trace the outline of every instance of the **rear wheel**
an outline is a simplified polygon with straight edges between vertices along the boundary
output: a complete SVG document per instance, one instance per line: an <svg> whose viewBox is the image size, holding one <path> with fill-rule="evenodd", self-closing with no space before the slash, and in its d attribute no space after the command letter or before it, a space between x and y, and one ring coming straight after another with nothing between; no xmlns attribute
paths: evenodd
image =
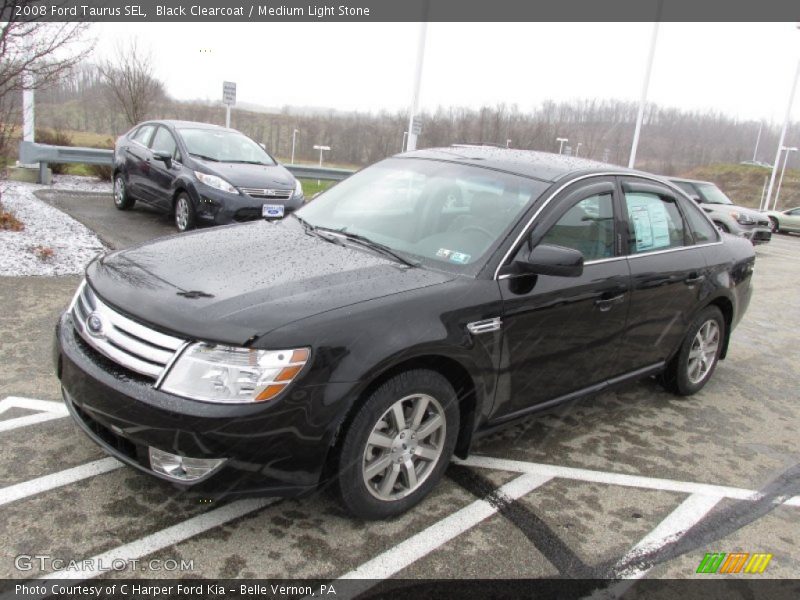
<svg viewBox="0 0 800 600"><path fill-rule="evenodd" d="M339 493L345 508L356 517L368 519L383 519L401 514L422 500L440 480L451 458L458 433L459 413L455 391L445 377L436 372L427 370L411 370L389 379L371 394L363 406L359 409L346 433L339 458Z"/></svg>
<svg viewBox="0 0 800 600"><path fill-rule="evenodd" d="M661 381L665 388L676 394L684 396L692 395L702 389L711 377L717 365L725 337L725 319L717 306L708 306L692 322L677 354L670 362L661 377Z"/></svg>
<svg viewBox="0 0 800 600"><path fill-rule="evenodd" d="M135 201L128 192L124 175L121 173L117 173L114 178L113 189L114 203L116 208L120 210L127 210L133 207L135 203Z"/></svg>
<svg viewBox="0 0 800 600"><path fill-rule="evenodd" d="M195 221L196 217L195 210L190 198L186 192L182 192L176 197L175 208L175 224L178 231L182 232L190 230L195 227Z"/></svg>

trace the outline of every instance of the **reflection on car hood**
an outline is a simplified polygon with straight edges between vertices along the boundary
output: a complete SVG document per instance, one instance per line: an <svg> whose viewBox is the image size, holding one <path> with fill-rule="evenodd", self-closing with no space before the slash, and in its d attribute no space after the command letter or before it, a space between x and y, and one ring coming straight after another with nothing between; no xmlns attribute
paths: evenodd
<svg viewBox="0 0 800 600"><path fill-rule="evenodd" d="M367 251L334 244L308 233L293 218L275 223L262 221L173 236L109 255L91 264L87 270L88 282L103 300L129 316L183 337L233 344L244 344L249 339L303 318L380 297L450 281L454 276L421 268L409 268Z"/></svg>
<svg viewBox="0 0 800 600"><path fill-rule="evenodd" d="M280 165L271 165L273 166L236 163L214 162L194 159L203 166L205 171L223 178L236 187L241 187L265 189L294 189L295 179L287 169Z"/></svg>

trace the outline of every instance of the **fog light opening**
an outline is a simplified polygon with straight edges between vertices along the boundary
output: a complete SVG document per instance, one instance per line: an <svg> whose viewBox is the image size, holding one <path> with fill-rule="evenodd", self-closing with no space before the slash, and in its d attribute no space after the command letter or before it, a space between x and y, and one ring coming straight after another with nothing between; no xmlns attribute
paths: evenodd
<svg viewBox="0 0 800 600"><path fill-rule="evenodd" d="M200 480L210 475L221 467L228 459L204 459L187 457L169 453L149 446L149 457L151 469L156 472L178 481L188 482Z"/></svg>

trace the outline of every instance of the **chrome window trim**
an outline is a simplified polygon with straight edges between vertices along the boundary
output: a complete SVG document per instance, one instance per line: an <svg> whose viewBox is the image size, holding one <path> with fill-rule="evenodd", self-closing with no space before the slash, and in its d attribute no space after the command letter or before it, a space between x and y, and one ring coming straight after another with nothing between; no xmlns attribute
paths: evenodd
<svg viewBox="0 0 800 600"><path fill-rule="evenodd" d="M500 271L517 248L520 242L530 230L535 221L552 200L565 189L572 184L586 179L604 177L631 177L649 180L664 185L669 188L673 188L685 196L687 195L676 186L657 177L643 174L620 171L610 171L593 173L574 178L564 183L546 198L542 205L530 218L520 233L506 252L495 270L493 280L508 279L510 275L499 276ZM588 265L611 261L652 255L681 250L723 244L722 239L717 231L717 241L703 244L696 244L663 250L657 250L636 254L628 254L585 262L584 265ZM709 223L711 219L702 211Z"/></svg>

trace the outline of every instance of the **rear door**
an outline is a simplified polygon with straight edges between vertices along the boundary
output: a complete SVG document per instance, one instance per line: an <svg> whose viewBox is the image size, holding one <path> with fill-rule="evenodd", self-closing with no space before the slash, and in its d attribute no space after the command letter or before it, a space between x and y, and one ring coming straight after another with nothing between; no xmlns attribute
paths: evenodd
<svg viewBox="0 0 800 600"><path fill-rule="evenodd" d="M680 343L702 297L704 288L708 284L709 272L701 245L696 245L678 202L676 193L666 186L647 179L632 177L620 177L621 209L625 217L627 248L631 277L631 302L625 336L620 353L620 360L628 371L651 366L668 359Z"/></svg>
<svg viewBox="0 0 800 600"><path fill-rule="evenodd" d="M614 197L618 193L614 177L595 177L570 185L550 203L545 214L537 220L528 238L533 246L543 243L563 246L579 250L585 256L583 274L577 278L540 275L524 275L501 278L499 282L504 305L503 325L506 368L501 373L500 386L508 386L508 402L496 407L495 417L507 417L604 381L619 371L618 353L625 325L630 296L628 262L618 247ZM530 247L524 242L521 251Z"/></svg>
<svg viewBox="0 0 800 600"><path fill-rule="evenodd" d="M149 176L151 151L148 147L156 128L154 124L144 124L138 128L125 145L124 150L126 158L125 165L128 178L128 186L130 191L139 199L149 202L151 199L146 181Z"/></svg>

